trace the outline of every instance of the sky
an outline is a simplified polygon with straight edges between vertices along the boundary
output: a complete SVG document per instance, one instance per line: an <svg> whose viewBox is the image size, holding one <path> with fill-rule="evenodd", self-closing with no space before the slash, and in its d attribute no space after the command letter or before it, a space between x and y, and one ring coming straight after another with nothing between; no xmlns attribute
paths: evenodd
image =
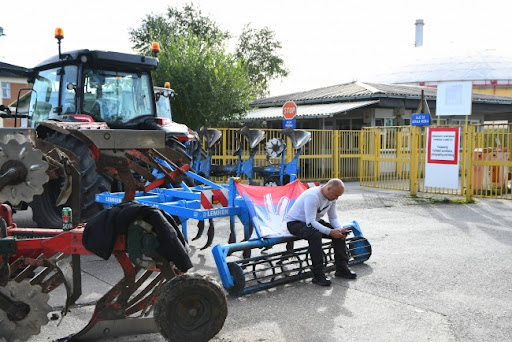
<svg viewBox="0 0 512 342"><path fill-rule="evenodd" d="M290 73L289 77L271 82L271 96L309 90L358 80L365 82L375 81L378 75L397 67L411 62L412 55L448 55L457 51L493 49L505 55L512 55L512 41L510 33L510 14L512 10L512 0L436 0L422 1L400 0L368 0L364 1L330 0L305 1L301 0L196 0L192 2L221 27L236 37L249 22L253 28L267 27L275 32L282 45L280 53ZM128 30L138 28L147 14L164 14L169 6L179 7L192 1L170 0L101 0L76 1L26 0L22 1L1 1L0 6L0 23L5 35L0 38L0 61L30 68L49 57L58 53L58 46L54 36L55 27L64 28L62 51L87 48L132 53ZM415 48L415 23L417 19L424 19L423 47Z"/></svg>

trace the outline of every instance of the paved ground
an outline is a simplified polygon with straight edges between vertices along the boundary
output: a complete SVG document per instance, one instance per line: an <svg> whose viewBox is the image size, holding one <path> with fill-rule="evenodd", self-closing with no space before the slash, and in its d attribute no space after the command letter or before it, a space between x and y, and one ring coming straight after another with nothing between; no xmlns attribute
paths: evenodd
<svg viewBox="0 0 512 342"><path fill-rule="evenodd" d="M366 263L352 268L358 273L357 281L334 279L331 288L319 287L306 280L241 297L228 297L228 317L222 330L213 340L217 342L352 341L398 341L512 341L512 335L512 226L512 201L486 199L474 204L448 204L431 201L427 197L412 198L405 192L388 191L358 187L357 183L347 183L347 191L341 200L340 215L348 221L357 220L372 246L373 254ZM93 310L92 304L115 283L115 274L120 272L115 262L89 257L82 260L84 292L78 303L83 304L76 308L59 324L53 320L40 333L29 341L48 341L76 331L86 324ZM202 239L192 243L193 271L218 278L210 250L198 250L206 241ZM219 220L215 243L225 243L227 239L227 220ZM165 341L160 335L152 334L119 339L114 341ZM63 304L62 292L52 292L51 304L57 308ZM18 225L31 224L24 214L17 214Z"/></svg>

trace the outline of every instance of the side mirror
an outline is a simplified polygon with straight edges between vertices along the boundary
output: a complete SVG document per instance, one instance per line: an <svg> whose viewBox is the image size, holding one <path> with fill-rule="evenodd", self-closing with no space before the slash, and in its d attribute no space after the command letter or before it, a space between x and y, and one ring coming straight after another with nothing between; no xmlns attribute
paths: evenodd
<svg viewBox="0 0 512 342"><path fill-rule="evenodd" d="M77 89L76 85L71 82L69 82L68 84L67 82L66 88L69 90L74 90L76 93L76 87Z"/></svg>
<svg viewBox="0 0 512 342"><path fill-rule="evenodd" d="M7 114L11 114L11 110L9 109L10 108L4 105L0 105L0 111L4 111Z"/></svg>

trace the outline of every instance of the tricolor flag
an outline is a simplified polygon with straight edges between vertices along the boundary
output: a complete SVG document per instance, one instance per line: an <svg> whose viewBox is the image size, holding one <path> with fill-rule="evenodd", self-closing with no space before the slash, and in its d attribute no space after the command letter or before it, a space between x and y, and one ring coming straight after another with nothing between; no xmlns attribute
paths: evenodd
<svg viewBox="0 0 512 342"><path fill-rule="evenodd" d="M285 215L296 199L307 187L298 180L292 182L283 186L270 187L266 186L253 186L236 183L237 190L244 200L253 219L254 225L259 237L269 238L276 237L292 236L287 229L284 219Z"/></svg>

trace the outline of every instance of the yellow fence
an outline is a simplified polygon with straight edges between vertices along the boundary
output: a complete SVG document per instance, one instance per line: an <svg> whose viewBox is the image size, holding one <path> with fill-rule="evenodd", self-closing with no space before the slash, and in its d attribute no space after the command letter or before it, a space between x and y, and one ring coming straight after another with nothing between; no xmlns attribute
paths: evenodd
<svg viewBox="0 0 512 342"><path fill-rule="evenodd" d="M365 128L359 131L343 130L311 130L311 141L301 148L299 162L299 178L304 181L325 181L334 177L349 180L359 179L361 186L365 186L410 191L414 196L418 192L465 196L468 200L473 196L512 199L511 189L512 153L512 125L470 125L460 127L459 152L459 183L456 189L436 188L425 186L425 159L427 139L427 127L406 126L394 127L375 127ZM236 129L222 128L222 141L216 147L211 164L220 165L237 165L237 158L234 152L240 147L244 153L242 160L249 159L249 145ZM280 138L287 142L288 147L285 161L289 162L296 153L290 141L282 135L281 130L265 130L265 140L257 146L254 166L277 165L281 162L281 158L266 158L266 142L273 138ZM254 174L254 181L263 184L262 175ZM214 177L215 181L226 181L227 177Z"/></svg>

